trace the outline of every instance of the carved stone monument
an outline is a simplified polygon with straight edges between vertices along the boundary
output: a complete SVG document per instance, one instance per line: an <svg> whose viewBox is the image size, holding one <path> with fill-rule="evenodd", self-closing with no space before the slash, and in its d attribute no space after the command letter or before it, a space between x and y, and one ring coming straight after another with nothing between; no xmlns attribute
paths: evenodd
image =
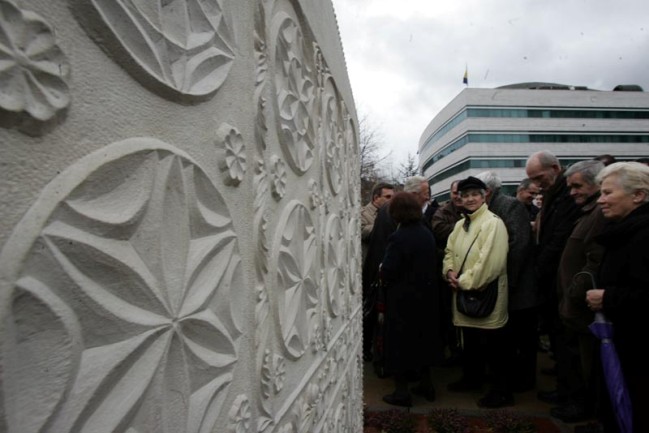
<svg viewBox="0 0 649 433"><path fill-rule="evenodd" d="M132 432L332 433L362 431L361 295L360 290L358 125L333 8L329 0L0 0L0 433Z"/></svg>

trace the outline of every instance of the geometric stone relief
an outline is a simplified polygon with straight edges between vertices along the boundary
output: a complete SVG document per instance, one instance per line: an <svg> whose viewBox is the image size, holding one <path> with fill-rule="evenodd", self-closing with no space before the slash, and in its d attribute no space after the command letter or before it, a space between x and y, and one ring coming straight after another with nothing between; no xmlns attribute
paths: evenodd
<svg viewBox="0 0 649 433"><path fill-rule="evenodd" d="M70 0L72 11L91 37L137 79L152 90L176 102L187 103L208 99L218 90L228 76L236 51L229 14L221 5L222 0L78 0Z"/></svg>
<svg viewBox="0 0 649 433"><path fill-rule="evenodd" d="M341 293L345 286L345 271L347 259L346 252L346 242L349 240L344 235L340 219L335 214L329 217L325 237L325 251L326 289L329 309L331 316L338 316L340 312Z"/></svg>
<svg viewBox="0 0 649 433"><path fill-rule="evenodd" d="M34 136L43 134L61 120L70 102L68 83L70 72L70 66L66 57L56 43L54 31L40 16L33 12L19 9L10 1L0 0L0 126L8 128L16 127L23 133Z"/></svg>
<svg viewBox="0 0 649 433"><path fill-rule="evenodd" d="M189 432L212 431L224 403L238 357L241 328L231 311L243 311L244 284L238 242L227 207L216 187L195 161L179 149L152 138L135 138L112 144L83 158L51 181L14 231L0 254L0 345L3 359L2 394L6 405L2 422L8 432L70 431ZM244 400L236 401L235 432L250 421Z"/></svg>
<svg viewBox="0 0 649 433"><path fill-rule="evenodd" d="M314 126L315 86L312 76L313 70L311 49L305 39L299 24L285 12L281 11L273 16L271 29L271 41L274 45L275 67L273 84L275 89L275 95L273 99L276 113L278 138L287 161L296 174L303 175L312 165L314 156L315 136Z"/></svg>
<svg viewBox="0 0 649 433"><path fill-rule="evenodd" d="M288 353L295 359L301 357L309 344L309 334L312 328L313 319L318 298L317 284L315 279L316 243L314 228L308 211L305 206L296 200L292 200L285 208L281 216L272 250L275 256L274 261L276 265L270 267L276 269L277 285L277 302L279 323L284 346Z"/></svg>
<svg viewBox="0 0 649 433"><path fill-rule="evenodd" d="M325 83L322 100L323 106L323 139L322 148L325 152L325 164L328 183L334 195L340 192L344 176L343 167L345 163L345 155L344 140L342 132L342 118L340 114L338 93L331 77L325 80Z"/></svg>

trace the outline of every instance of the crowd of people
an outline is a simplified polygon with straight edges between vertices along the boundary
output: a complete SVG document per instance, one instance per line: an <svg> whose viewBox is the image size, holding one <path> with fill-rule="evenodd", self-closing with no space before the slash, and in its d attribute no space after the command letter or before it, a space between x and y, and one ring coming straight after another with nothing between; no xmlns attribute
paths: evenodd
<svg viewBox="0 0 649 433"><path fill-rule="evenodd" d="M503 193L499 176L491 170L451 182L449 200L441 205L431 198L427 179L417 175L406 180L402 190L386 183L377 184L361 214L363 253L363 356L382 377L392 376L395 390L382 398L388 404L408 407L413 405L412 393L433 402L436 396L430 368L437 365L461 365L462 377L448 385L449 392L472 392L488 388L476 404L484 408L500 408L515 405L515 393L536 390L538 351L542 335L556 364L548 373L556 375L556 390L537 390L537 398L552 403L551 415L568 423L598 419L575 430L614 433L621 431L616 416L616 402L609 397L604 366L600 359L601 342L589 328L596 317L611 322L615 332L612 341L618 353L624 383L629 393L634 432L649 432L649 392L649 356L641 343L649 327L642 319L649 296L649 163L645 160L618 162L610 154L562 167L557 157L547 150L530 155L525 166L527 177L521 181L514 197Z"/></svg>

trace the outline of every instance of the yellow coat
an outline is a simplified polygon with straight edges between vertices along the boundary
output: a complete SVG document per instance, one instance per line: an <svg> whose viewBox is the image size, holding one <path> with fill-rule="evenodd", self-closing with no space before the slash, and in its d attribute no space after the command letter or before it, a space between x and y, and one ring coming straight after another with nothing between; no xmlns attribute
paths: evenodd
<svg viewBox="0 0 649 433"><path fill-rule="evenodd" d="M446 277L448 271L452 270L458 272L465 258L465 263L458 281L461 289L473 289L483 286L494 279L499 278L497 302L493 312L489 316L482 318L474 318L466 316L459 312L456 307L455 296L453 296L453 325L489 329L496 329L504 326L508 319L508 295L507 272L508 237L506 227L500 218L487 209L487 205L483 204L480 208L468 216L471 220L468 233L463 227L466 216L458 221L449 237L443 263L443 276ZM473 246L469 247L474 240Z"/></svg>

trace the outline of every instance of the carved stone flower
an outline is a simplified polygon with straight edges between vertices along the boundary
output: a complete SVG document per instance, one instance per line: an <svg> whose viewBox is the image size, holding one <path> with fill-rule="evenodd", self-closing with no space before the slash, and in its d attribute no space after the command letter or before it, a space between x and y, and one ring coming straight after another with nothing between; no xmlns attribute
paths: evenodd
<svg viewBox="0 0 649 433"><path fill-rule="evenodd" d="M248 397L242 394L235 399L229 413L229 419L231 424L230 431L234 433L246 433L250 431L250 427L252 415L250 404Z"/></svg>
<svg viewBox="0 0 649 433"><path fill-rule="evenodd" d="M274 198L278 201L282 199L286 191L287 180L287 176L286 165L282 159L275 155L271 156L271 187L272 193Z"/></svg>
<svg viewBox="0 0 649 433"><path fill-rule="evenodd" d="M70 104L70 97L67 83L70 71L70 66L66 57L56 43L54 31L39 15L30 11L21 10L8 1L0 0L0 63L0 80L3 84L0 88L0 109L16 114L16 119L26 116L39 122L49 121Z"/></svg>
<svg viewBox="0 0 649 433"><path fill-rule="evenodd" d="M245 146L240 132L234 127L225 123L217 130L217 143L221 148L221 152L219 164L226 177L224 182L229 185L237 186L243 179L247 169L247 161L245 151Z"/></svg>

